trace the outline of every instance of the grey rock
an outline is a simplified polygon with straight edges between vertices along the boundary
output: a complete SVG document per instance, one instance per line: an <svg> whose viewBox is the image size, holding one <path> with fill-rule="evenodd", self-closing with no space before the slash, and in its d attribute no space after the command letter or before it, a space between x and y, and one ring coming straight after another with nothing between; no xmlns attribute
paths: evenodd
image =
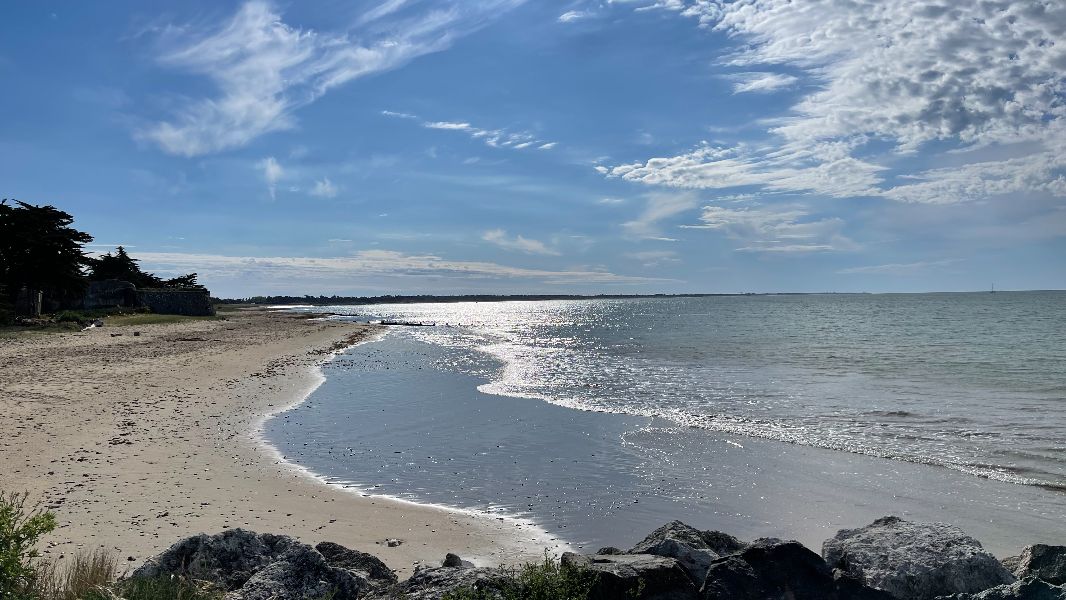
<svg viewBox="0 0 1066 600"><path fill-rule="evenodd" d="M389 585L397 583L398 579L396 575L383 561L371 554L347 548L334 542L321 542L314 547L325 559L330 566L345 569L366 578L372 585Z"/></svg>
<svg viewBox="0 0 1066 600"><path fill-rule="evenodd" d="M368 581L344 569L329 566L324 557L309 546L301 546L281 556L279 560L258 571L239 588L226 594L223 600L301 600L325 598L336 600L354 600L369 588Z"/></svg>
<svg viewBox="0 0 1066 600"><path fill-rule="evenodd" d="M568 553L563 558L564 564L585 568L595 576L589 596L589 600L614 600L620 598L628 598L634 600L696 600L698 590L676 559L646 554L602 555L581 556Z"/></svg>
<svg viewBox="0 0 1066 600"><path fill-rule="evenodd" d="M154 577L175 574L188 575L196 579L209 581L227 590L234 590L242 585L256 572L266 567L299 543L289 537L256 533L237 528L215 535L202 534L178 541L165 551L150 559L133 573L132 577Z"/></svg>
<svg viewBox="0 0 1066 600"><path fill-rule="evenodd" d="M626 552L619 548L611 546L607 546L599 549L595 554L604 555L614 555L625 554Z"/></svg>
<svg viewBox="0 0 1066 600"><path fill-rule="evenodd" d="M459 589L470 588L489 592L502 590L507 584L508 579L505 573L498 569L484 568L431 567L433 568L420 568L408 579L386 589L373 592L366 598L371 599L379 598L383 599L402 598L410 600L438 600L448 593Z"/></svg>
<svg viewBox="0 0 1066 600"><path fill-rule="evenodd" d="M883 590L902 600L922 600L959 593L974 593L999 585L1013 582L1015 578L1001 563L983 549L980 543L956 527L941 523L912 523L896 517L884 517L863 528L841 530L823 544L822 554L828 566L850 573L869 586Z"/></svg>
<svg viewBox="0 0 1066 600"><path fill-rule="evenodd" d="M442 567L463 567L463 562L461 558L457 555L453 553L447 553L442 563Z"/></svg>
<svg viewBox="0 0 1066 600"><path fill-rule="evenodd" d="M744 545L731 536L717 532L702 532L681 522L675 520L657 529L627 552L631 554L648 554L676 559L698 588L703 584L706 573L712 561L719 558L721 554L727 554L737 551Z"/></svg>
<svg viewBox="0 0 1066 600"><path fill-rule="evenodd" d="M1055 585L1034 577L1027 578L1010 584L1005 584L972 594L965 593L939 597L938 600L1066 600L1066 585Z"/></svg>
<svg viewBox="0 0 1066 600"><path fill-rule="evenodd" d="M1026 547L1017 559L1017 563L1012 570L1017 577L1022 578L1034 576L1046 582L1057 585L1066 584L1066 546L1055 546L1039 544Z"/></svg>
<svg viewBox="0 0 1066 600"><path fill-rule="evenodd" d="M890 595L870 588L849 574L830 570L821 557L797 542L765 538L754 542L743 550L713 561L707 573L705 582L700 592L704 600L891 600Z"/></svg>
<svg viewBox="0 0 1066 600"><path fill-rule="evenodd" d="M330 566L316 550L289 537L269 534L259 534L241 529L232 529L216 535L198 535L181 540L137 569L131 578L179 575L209 582L226 591L226 600L295 600L332 594L336 600L355 599L368 585L367 580L346 570Z"/></svg>

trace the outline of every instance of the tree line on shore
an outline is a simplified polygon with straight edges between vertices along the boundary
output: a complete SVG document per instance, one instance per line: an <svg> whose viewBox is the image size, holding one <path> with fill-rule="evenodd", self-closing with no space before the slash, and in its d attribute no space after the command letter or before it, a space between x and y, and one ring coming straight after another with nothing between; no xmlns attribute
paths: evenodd
<svg viewBox="0 0 1066 600"><path fill-rule="evenodd" d="M15 200L3 199L0 203L0 324L11 322L19 296L29 297L39 294L46 305L57 307L77 306L90 282L117 279L130 282L139 288L199 288L196 272L166 280L142 270L137 259L131 258L121 245L115 251L95 256L84 247L95 239L92 235L74 228L74 216L51 205L35 205Z"/></svg>

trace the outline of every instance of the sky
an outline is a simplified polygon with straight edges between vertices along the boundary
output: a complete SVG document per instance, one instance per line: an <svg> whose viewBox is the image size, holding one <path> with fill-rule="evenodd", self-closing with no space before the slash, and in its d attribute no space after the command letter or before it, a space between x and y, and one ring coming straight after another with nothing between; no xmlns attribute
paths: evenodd
<svg viewBox="0 0 1066 600"><path fill-rule="evenodd" d="M60 2L4 3L0 47L0 197L56 206L74 215L76 226L94 235L95 253L122 245L148 269L166 277L195 271L217 297L243 297L261 294L891 292L1066 288L1066 4L1060 0L743 0L616 0L612 1L404 0L233 3L195 0L180 3Z"/></svg>

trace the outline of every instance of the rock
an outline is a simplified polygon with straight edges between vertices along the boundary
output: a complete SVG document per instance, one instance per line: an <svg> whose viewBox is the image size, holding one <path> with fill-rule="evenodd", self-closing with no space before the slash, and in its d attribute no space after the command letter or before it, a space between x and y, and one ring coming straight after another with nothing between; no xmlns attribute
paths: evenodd
<svg viewBox="0 0 1066 600"><path fill-rule="evenodd" d="M1055 585L1034 577L1029 577L1010 584L1005 584L972 594L964 593L938 597L938 600L1066 600L1066 585Z"/></svg>
<svg viewBox="0 0 1066 600"><path fill-rule="evenodd" d="M325 559L327 563L331 566L348 570L364 577L373 585L386 585L395 584L398 580L396 574L382 561L375 556L371 554L354 550L332 542L321 542L314 547Z"/></svg>
<svg viewBox="0 0 1066 600"><path fill-rule="evenodd" d="M133 573L132 578L179 575L209 582L227 591L226 600L255 600L271 598L285 600L324 596L333 593L336 600L354 598L369 585L367 580L343 569L331 567L322 555L312 548L289 537L269 534L258 534L238 528L215 535L200 535L183 539L147 562Z"/></svg>
<svg viewBox="0 0 1066 600"><path fill-rule="evenodd" d="M1018 578L1024 578L1030 576L1034 576L1048 583L1056 585L1066 584L1066 546L1053 546L1042 544L1037 544L1026 547L1017 559L1017 563L1012 570Z"/></svg>
<svg viewBox="0 0 1066 600"><path fill-rule="evenodd" d="M696 600L698 590L676 559L646 554L600 555L582 556L568 553L563 556L564 564L587 569L595 575L595 580L588 596L589 600L614 600L620 598L635 600Z"/></svg>
<svg viewBox="0 0 1066 600"><path fill-rule="evenodd" d="M457 555L453 553L447 553L442 563L442 567L464 567L463 562L461 558Z"/></svg>
<svg viewBox="0 0 1066 600"><path fill-rule="evenodd" d="M616 547L611 546L607 546L599 549L596 553L600 555L614 555L625 554L625 551Z"/></svg>
<svg viewBox="0 0 1066 600"><path fill-rule="evenodd" d="M681 522L675 520L657 529L627 552L631 554L648 554L676 559L698 588L702 586L708 568L712 561L724 554L732 553L742 548L744 545L731 536L717 532L702 532Z"/></svg>
<svg viewBox="0 0 1066 600"><path fill-rule="evenodd" d="M884 590L900 600L927 599L959 593L975 593L1001 584L1012 583L1015 578L1001 563L983 549L980 543L956 527L940 523L913 523L894 517L884 517L865 527L841 530L831 539L824 542L822 552L827 564L853 575L869 586Z"/></svg>
<svg viewBox="0 0 1066 600"><path fill-rule="evenodd" d="M211 536L204 534L183 539L155 557L150 559L133 573L132 577L154 577L175 574L189 575L193 578L212 582L228 590L238 589L256 572L264 568L298 543L289 537L266 534L261 535L238 528Z"/></svg>
<svg viewBox="0 0 1066 600"><path fill-rule="evenodd" d="M451 591L467 588L492 592L502 590L509 583L506 574L498 569L482 568L433 567L435 568L420 568L408 579L386 589L373 592L366 598L390 599L401 598L409 600L438 600Z"/></svg>
<svg viewBox="0 0 1066 600"><path fill-rule="evenodd" d="M708 569L705 582L700 592L702 599L709 600L891 600L889 595L870 588L857 579L845 573L834 573L819 556L798 542L765 538L756 541L741 551L713 561Z"/></svg>
<svg viewBox="0 0 1066 600"><path fill-rule="evenodd" d="M403 542L402 540L393 538L389 538L391 539L386 539L386 543L387 547L396 547L400 546Z"/></svg>
<svg viewBox="0 0 1066 600"><path fill-rule="evenodd" d="M255 574L239 588L224 595L224 600L301 600L327 598L334 600L355 600L370 588L367 580L347 570L330 566L323 556L308 546L301 544Z"/></svg>

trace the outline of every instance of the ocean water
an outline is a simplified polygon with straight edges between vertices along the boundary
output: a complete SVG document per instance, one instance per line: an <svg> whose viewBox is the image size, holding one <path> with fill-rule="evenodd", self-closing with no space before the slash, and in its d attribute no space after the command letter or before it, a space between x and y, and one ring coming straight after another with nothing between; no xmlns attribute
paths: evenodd
<svg viewBox="0 0 1066 600"><path fill-rule="evenodd" d="M1009 512L1016 535L1066 537L1066 292L999 293L894 295L804 295L350 306L327 307L337 318L435 323L424 327L392 327L383 340L356 347L325 367L327 382L302 405L268 423L267 436L292 460L364 492L524 516L575 544L624 543L614 523L645 530L677 515L754 534L779 534L782 529L812 540L834 525L882 511L969 520L996 536ZM821 502L850 505L827 519ZM777 497L807 498L807 507Z"/></svg>

